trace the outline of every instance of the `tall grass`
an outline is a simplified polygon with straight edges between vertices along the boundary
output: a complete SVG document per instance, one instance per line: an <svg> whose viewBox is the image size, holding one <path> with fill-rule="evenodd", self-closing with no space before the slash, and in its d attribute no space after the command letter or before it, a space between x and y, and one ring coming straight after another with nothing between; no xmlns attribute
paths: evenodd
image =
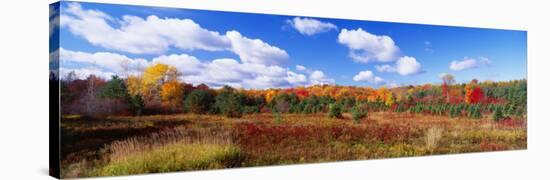
<svg viewBox="0 0 550 180"><path fill-rule="evenodd" d="M115 159L111 159L108 164L96 171L97 175L104 176L137 174L166 172L190 170L214 169L234 167L240 166L243 156L240 150L235 146L228 144L218 145L220 144L194 143L189 144L183 143L176 143L150 149L151 150L127 154L124 156L119 156Z"/></svg>
<svg viewBox="0 0 550 180"><path fill-rule="evenodd" d="M443 131L441 128L437 127L432 127L428 129L425 134L424 139L426 145L426 149L431 152L433 152L437 146L439 142L442 137L442 133Z"/></svg>
<svg viewBox="0 0 550 180"><path fill-rule="evenodd" d="M230 130L214 126L214 128L195 126L181 126L145 136L135 137L120 141L116 141L105 147L104 151L106 154L103 158L105 164L94 170L91 175L98 176L122 175L135 174L165 172L189 170L212 169L234 167L240 166L244 156L238 147L233 145L230 138Z"/></svg>
<svg viewBox="0 0 550 180"><path fill-rule="evenodd" d="M185 144L199 143L200 144L215 144L224 145L231 144L230 133L229 129L201 127L195 125L193 126L180 126L170 129L166 129L159 132L144 136L133 137L120 141L116 141L106 146L105 150L109 153L109 159L114 159L138 152L147 151L167 145L176 143Z"/></svg>

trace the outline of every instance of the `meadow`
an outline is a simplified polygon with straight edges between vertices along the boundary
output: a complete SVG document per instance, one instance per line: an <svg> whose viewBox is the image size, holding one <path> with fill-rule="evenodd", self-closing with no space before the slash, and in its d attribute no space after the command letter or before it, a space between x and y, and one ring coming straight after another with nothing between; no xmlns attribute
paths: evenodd
<svg viewBox="0 0 550 180"><path fill-rule="evenodd" d="M177 69L168 65L156 64L145 69L142 76L130 76L126 78L115 76L105 79L92 75L85 79L80 79L69 76L60 81L61 119L60 123L61 147L61 174L62 178L121 175L260 166L326 162L476 152L527 149L527 80L523 79L497 82L472 80L468 83L456 83L452 75L444 76L441 84L410 85L388 88L383 86L378 88L356 86L324 85L300 86L288 88L252 89L234 88L230 86L212 88L205 84L194 85L179 81Z"/></svg>
<svg viewBox="0 0 550 180"><path fill-rule="evenodd" d="M496 122L486 113L482 118L474 120L463 117L453 117L403 112L373 112L359 121L353 121L351 113L344 113L340 119L328 118L325 113L305 114L284 114L262 113L248 114L238 118L231 118L215 115L184 114L140 116L112 116L96 118L74 115L62 118L62 177L106 176L164 172L291 164L402 157L444 154L527 149L526 119L510 119Z"/></svg>

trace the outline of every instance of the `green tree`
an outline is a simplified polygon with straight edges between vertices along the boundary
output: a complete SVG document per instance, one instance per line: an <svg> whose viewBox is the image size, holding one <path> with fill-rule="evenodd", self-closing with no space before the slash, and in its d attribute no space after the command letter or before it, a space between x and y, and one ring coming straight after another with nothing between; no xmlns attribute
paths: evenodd
<svg viewBox="0 0 550 180"><path fill-rule="evenodd" d="M103 88L98 92L98 96L101 98L113 99L126 100L129 98L129 95L125 84L123 80L118 77L119 76L113 75L115 76L112 76L111 80L107 82Z"/></svg>
<svg viewBox="0 0 550 180"><path fill-rule="evenodd" d="M119 78L119 77L115 75L100 89L96 95L101 99L106 100L104 104L102 104L102 108L104 108L109 114L113 113L114 114L126 111L131 105L130 99L130 95L128 93L127 88L123 80Z"/></svg>
<svg viewBox="0 0 550 180"><path fill-rule="evenodd" d="M341 104L337 103L334 103L329 105L329 110L328 117L331 118L342 118L342 114L343 108Z"/></svg>
<svg viewBox="0 0 550 180"><path fill-rule="evenodd" d="M193 90L187 97L185 100L185 106L188 111L194 113L199 114L203 114L207 112L210 108L213 102L213 99L212 94L205 90Z"/></svg>
<svg viewBox="0 0 550 180"><path fill-rule="evenodd" d="M226 86L222 89L221 93L216 96L215 100L215 104L214 106L218 109L220 113L228 117L233 118L238 117L242 117L243 112L242 112L244 107L242 103L243 103L245 97L239 94L232 88L228 86Z"/></svg>
<svg viewBox="0 0 550 180"><path fill-rule="evenodd" d="M497 106L493 112L492 117L494 121L499 121L503 119L504 118L504 114L502 110L503 109Z"/></svg>
<svg viewBox="0 0 550 180"><path fill-rule="evenodd" d="M135 114L139 116L140 115L141 115L144 108L144 100L143 100L141 95L137 94L139 95L132 95L130 98L130 107Z"/></svg>
<svg viewBox="0 0 550 180"><path fill-rule="evenodd" d="M361 119L365 118L367 115L367 111L361 107L361 106L357 104L358 105L353 106L351 110L352 115L352 119L355 123L359 123Z"/></svg>
<svg viewBox="0 0 550 180"><path fill-rule="evenodd" d="M479 119L482 118L481 110L479 106L480 105L471 105L473 106L469 106L469 118L475 119Z"/></svg>

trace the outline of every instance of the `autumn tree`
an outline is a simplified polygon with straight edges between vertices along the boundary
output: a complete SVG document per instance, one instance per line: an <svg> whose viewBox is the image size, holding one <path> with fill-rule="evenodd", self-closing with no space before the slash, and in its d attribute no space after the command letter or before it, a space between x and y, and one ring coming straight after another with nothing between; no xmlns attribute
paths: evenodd
<svg viewBox="0 0 550 180"><path fill-rule="evenodd" d="M180 82L176 81L165 82L161 87L161 92L160 90L161 99L163 104L172 108L180 108L183 101L183 95L184 91L183 90L183 86Z"/></svg>
<svg viewBox="0 0 550 180"><path fill-rule="evenodd" d="M141 96L142 89L141 86L141 78L139 77L130 75L130 76L127 77L126 82L127 89L129 94L134 96L137 95Z"/></svg>
<svg viewBox="0 0 550 180"><path fill-rule="evenodd" d="M265 96L265 99L267 103L270 103L276 95L278 93L274 90L268 90Z"/></svg>
<svg viewBox="0 0 550 180"><path fill-rule="evenodd" d="M477 80L475 79L465 86L465 102L468 104L475 104L479 103L482 99L484 95L483 91L482 90L477 84Z"/></svg>
<svg viewBox="0 0 550 180"><path fill-rule="evenodd" d="M386 98L385 101L385 105L389 107L391 107L395 102L394 96L392 92L390 90L390 93L389 91L385 97Z"/></svg>
<svg viewBox="0 0 550 180"><path fill-rule="evenodd" d="M141 77L140 90L141 94L147 102L161 102L161 97L160 93L163 84L167 82L173 82L178 80L179 73L175 67L163 64L157 63L145 69L142 78Z"/></svg>
<svg viewBox="0 0 550 180"><path fill-rule="evenodd" d="M443 80L442 89L442 96L444 97L446 102L449 103L450 101L449 86L455 83L455 79L453 75L449 74L445 74L440 78Z"/></svg>

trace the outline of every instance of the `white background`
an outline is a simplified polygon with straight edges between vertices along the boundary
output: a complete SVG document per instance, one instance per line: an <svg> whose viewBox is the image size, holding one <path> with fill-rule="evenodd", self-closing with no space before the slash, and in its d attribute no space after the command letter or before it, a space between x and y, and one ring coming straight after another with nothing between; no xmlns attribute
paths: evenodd
<svg viewBox="0 0 550 180"><path fill-rule="evenodd" d="M335 0L319 2L315 0L170 0L148 1L144 0L97 0L93 2L104 2L232 11L322 17L447 25L528 30L528 150L501 152L391 159L283 166L161 174L112 178L117 179L291 179L364 179L542 179L550 179L549 116L549 66L550 18L550 6L542 1L495 1L463 0L451 2L439 0L386 0L368 1ZM0 179L48 179L48 134L48 4L55 1L33 0L12 0L3 2L0 12L0 114Z"/></svg>

